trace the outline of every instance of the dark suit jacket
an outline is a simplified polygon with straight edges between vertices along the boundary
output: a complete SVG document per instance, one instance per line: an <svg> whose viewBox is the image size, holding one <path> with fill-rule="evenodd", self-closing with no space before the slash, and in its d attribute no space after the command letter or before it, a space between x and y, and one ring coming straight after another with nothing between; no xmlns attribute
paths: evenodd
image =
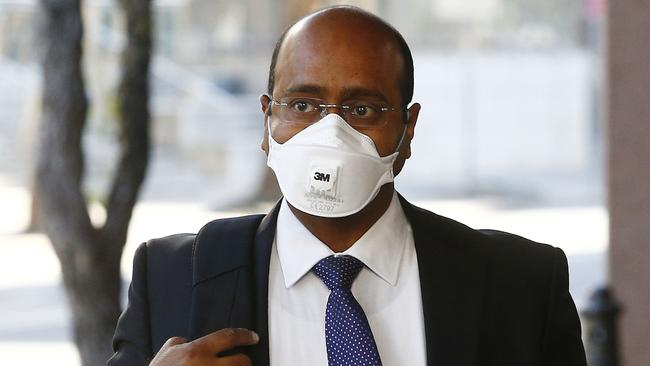
<svg viewBox="0 0 650 366"><path fill-rule="evenodd" d="M537 243L505 232L476 230L414 206L402 198L401 203L412 227L419 267L426 337L427 364L431 366L509 365L516 366L586 366L579 321L574 303L568 291L568 273L566 257L560 249ZM118 322L113 344L115 353L108 364L112 366L146 365L169 337L178 336L194 339L226 327L243 327L254 329L261 337L260 343L245 350L256 365L269 365L268 317L267 312L269 263L279 205L270 214L218 220L206 224L197 235L183 234L152 240L140 246L136 252L128 305Z"/></svg>

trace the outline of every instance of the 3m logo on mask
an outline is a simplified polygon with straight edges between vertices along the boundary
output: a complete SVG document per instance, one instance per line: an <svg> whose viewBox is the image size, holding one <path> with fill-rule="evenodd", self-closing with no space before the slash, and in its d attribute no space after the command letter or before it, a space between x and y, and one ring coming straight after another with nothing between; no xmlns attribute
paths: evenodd
<svg viewBox="0 0 650 366"><path fill-rule="evenodd" d="M310 170L310 176L308 189L309 193L319 196L323 196L331 198L335 198L336 194L337 168L321 164L314 164Z"/></svg>
<svg viewBox="0 0 650 366"><path fill-rule="evenodd" d="M323 173L319 172L315 172L314 177L313 179L325 182L329 182L330 180L330 174Z"/></svg>

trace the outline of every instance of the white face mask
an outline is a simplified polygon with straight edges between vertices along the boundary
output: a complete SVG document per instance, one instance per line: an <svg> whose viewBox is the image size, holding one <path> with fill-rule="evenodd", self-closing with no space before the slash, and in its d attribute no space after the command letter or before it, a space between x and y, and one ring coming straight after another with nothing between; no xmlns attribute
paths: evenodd
<svg viewBox="0 0 650 366"><path fill-rule="evenodd" d="M343 217L357 213L376 197L382 185L393 181L393 164L398 155L397 151L385 157L380 157L371 138L357 131L338 115L332 113L301 131L282 144L274 141L269 125L269 150L267 164L275 173L281 190L288 202L299 210L312 215L324 217ZM406 126L396 149L401 145L406 130Z"/></svg>

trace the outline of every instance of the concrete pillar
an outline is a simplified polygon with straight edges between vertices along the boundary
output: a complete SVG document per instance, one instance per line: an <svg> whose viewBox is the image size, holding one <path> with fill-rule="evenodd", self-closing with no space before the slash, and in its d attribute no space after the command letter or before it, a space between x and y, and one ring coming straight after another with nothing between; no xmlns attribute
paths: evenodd
<svg viewBox="0 0 650 366"><path fill-rule="evenodd" d="M609 5L608 50L608 95L608 181L610 224L610 277L616 295L624 307L620 325L621 353L624 366L650 366L650 0L610 0Z"/></svg>

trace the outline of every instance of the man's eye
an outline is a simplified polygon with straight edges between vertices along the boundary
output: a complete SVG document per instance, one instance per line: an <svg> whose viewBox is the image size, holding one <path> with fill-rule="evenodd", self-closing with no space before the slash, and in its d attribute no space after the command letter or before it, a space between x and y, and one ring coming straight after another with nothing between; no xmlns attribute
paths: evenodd
<svg viewBox="0 0 650 366"><path fill-rule="evenodd" d="M352 106L352 114L357 117L364 118L366 118L374 116L377 112L377 108L374 107L368 104L364 104L360 103L361 104L356 104Z"/></svg>
<svg viewBox="0 0 650 366"><path fill-rule="evenodd" d="M311 102L303 100L298 100L291 103L291 107L294 111L298 112L305 113L313 112L315 109L315 107Z"/></svg>
<svg viewBox="0 0 650 366"><path fill-rule="evenodd" d="M368 113L368 108L365 106L356 106L354 112L356 114L362 116Z"/></svg>

